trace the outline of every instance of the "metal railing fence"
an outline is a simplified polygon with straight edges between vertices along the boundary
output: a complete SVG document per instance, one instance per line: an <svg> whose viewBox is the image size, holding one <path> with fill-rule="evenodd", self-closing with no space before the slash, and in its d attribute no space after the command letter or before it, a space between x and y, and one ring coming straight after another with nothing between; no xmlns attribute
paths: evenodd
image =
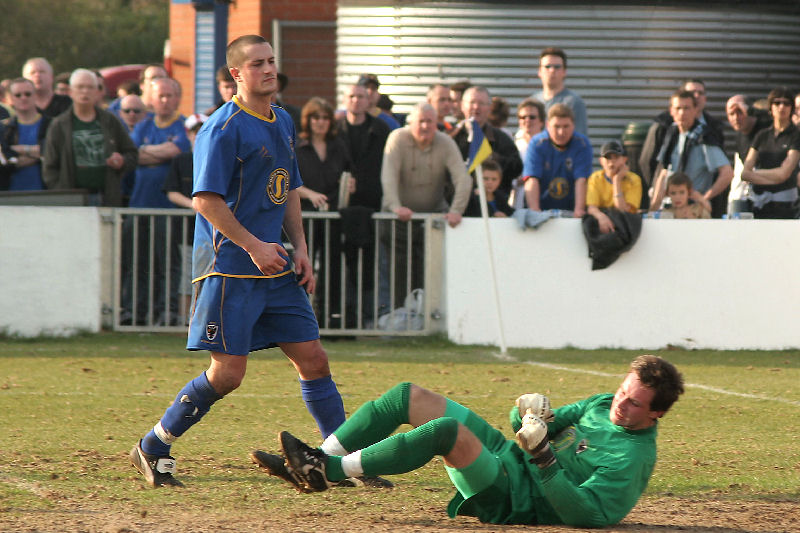
<svg viewBox="0 0 800 533"><path fill-rule="evenodd" d="M402 222L390 213L356 212L342 215L338 212L303 212L306 239L318 286L310 297L322 335L375 336L395 335L412 336L428 335L442 330L442 274L444 218L436 214L415 214L410 221ZM120 331L185 332L191 310L191 243L193 235L194 214L189 209L112 209L111 215L113 251L110 255L112 274L111 300L109 304L112 329ZM287 241L285 246L291 254L291 246Z"/></svg>

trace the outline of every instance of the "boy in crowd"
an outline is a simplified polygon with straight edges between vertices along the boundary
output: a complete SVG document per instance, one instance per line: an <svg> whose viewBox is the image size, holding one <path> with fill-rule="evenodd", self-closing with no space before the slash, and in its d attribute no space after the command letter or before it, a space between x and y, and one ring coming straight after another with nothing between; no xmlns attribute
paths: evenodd
<svg viewBox="0 0 800 533"><path fill-rule="evenodd" d="M684 173L678 172L673 174L668 178L667 185L667 194L671 201L671 207L663 209L662 213L671 214L673 218L680 219L701 219L710 218L710 212L701 203L695 203L689 204L689 199L692 193L692 184L691 179Z"/></svg>
<svg viewBox="0 0 800 533"><path fill-rule="evenodd" d="M499 188L502 181L502 170L500 166L497 162L490 158L484 161L481 166L488 212L489 216L494 217L507 217L513 214L514 210L508 203L508 194ZM474 217L481 217L480 198L478 189L476 187L465 211L465 216Z"/></svg>

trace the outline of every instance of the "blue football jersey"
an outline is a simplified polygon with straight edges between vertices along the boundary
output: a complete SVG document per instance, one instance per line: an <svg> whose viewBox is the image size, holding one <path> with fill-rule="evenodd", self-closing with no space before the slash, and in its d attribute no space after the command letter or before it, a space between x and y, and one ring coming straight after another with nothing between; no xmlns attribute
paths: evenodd
<svg viewBox="0 0 800 533"><path fill-rule="evenodd" d="M570 210L574 209L575 179L588 178L592 171L593 152L589 139L576 131L572 138L563 150L556 148L550 140L549 133L545 130L532 138L528 146L524 161L523 175L538 178L540 186L540 206L542 210L553 209L563 209Z"/></svg>
<svg viewBox="0 0 800 533"><path fill-rule="evenodd" d="M163 189L164 182L169 171L171 160L158 165L140 165L136 167L134 184L129 203L129 207L158 208L175 208L174 204L168 199ZM154 118L148 118L137 124L131 136L137 147L161 144L165 142L173 142L180 148L181 152L188 152L192 149L185 130L183 116L177 115L171 123L163 127L157 126Z"/></svg>
<svg viewBox="0 0 800 533"><path fill-rule="evenodd" d="M220 108L204 123L196 138L194 150L193 195L202 192L213 192L222 196L238 221L257 238L265 242L281 243L282 225L289 191L302 185L295 155L295 132L292 118L282 109L273 105L271 119L243 106L235 97ZM241 277L269 277L260 272L247 252L216 230L205 218L198 214L196 218L193 261L193 280L212 275L221 275ZM278 277L292 269L290 261Z"/></svg>

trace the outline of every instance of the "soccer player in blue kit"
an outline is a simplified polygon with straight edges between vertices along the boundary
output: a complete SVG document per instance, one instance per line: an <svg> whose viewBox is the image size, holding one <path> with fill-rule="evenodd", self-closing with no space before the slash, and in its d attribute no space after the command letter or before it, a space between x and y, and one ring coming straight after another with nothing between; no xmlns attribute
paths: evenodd
<svg viewBox="0 0 800 533"><path fill-rule="evenodd" d="M246 34L229 43L225 59L237 86L237 95L213 114L198 133L194 150L193 206L198 213L194 238L193 265L194 302L186 348L211 351L210 367L183 387L157 424L131 449L130 460L152 486L183 486L175 477L175 459L169 455L172 443L207 413L212 404L237 388L245 376L248 352L278 345L298 370L303 400L325 439L345 420L342 399L331 377L327 355L320 343L318 325L306 293L313 293L315 284L302 225L300 201L296 188L302 184L295 158L295 130L289 114L270 103L278 90L277 71L272 47L262 36ZM295 251L291 259L281 244L281 230L285 231Z"/></svg>

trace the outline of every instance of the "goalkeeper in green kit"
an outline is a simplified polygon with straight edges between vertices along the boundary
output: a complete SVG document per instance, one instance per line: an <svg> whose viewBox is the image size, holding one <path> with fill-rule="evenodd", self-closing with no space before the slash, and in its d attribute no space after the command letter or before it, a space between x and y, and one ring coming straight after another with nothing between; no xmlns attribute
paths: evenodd
<svg viewBox="0 0 800 533"><path fill-rule="evenodd" d="M633 507L645 489L656 461L657 423L683 392L682 376L667 360L644 354L634 359L616 394L600 394L551 410L548 398L538 393L519 396L509 416L517 438L510 440L469 409L445 397L409 383L400 383L376 400L365 403L317 449L308 446L285 431L279 434L285 459L283 472L271 472L293 483L300 491L320 491L345 478L405 473L420 467L437 455L443 456L448 474L457 491L447 508L449 516L466 515L494 524L563 524L586 527L602 527L618 523ZM391 434L404 423L415 427L406 433ZM256 451L252 455L255 460L265 452Z"/></svg>

